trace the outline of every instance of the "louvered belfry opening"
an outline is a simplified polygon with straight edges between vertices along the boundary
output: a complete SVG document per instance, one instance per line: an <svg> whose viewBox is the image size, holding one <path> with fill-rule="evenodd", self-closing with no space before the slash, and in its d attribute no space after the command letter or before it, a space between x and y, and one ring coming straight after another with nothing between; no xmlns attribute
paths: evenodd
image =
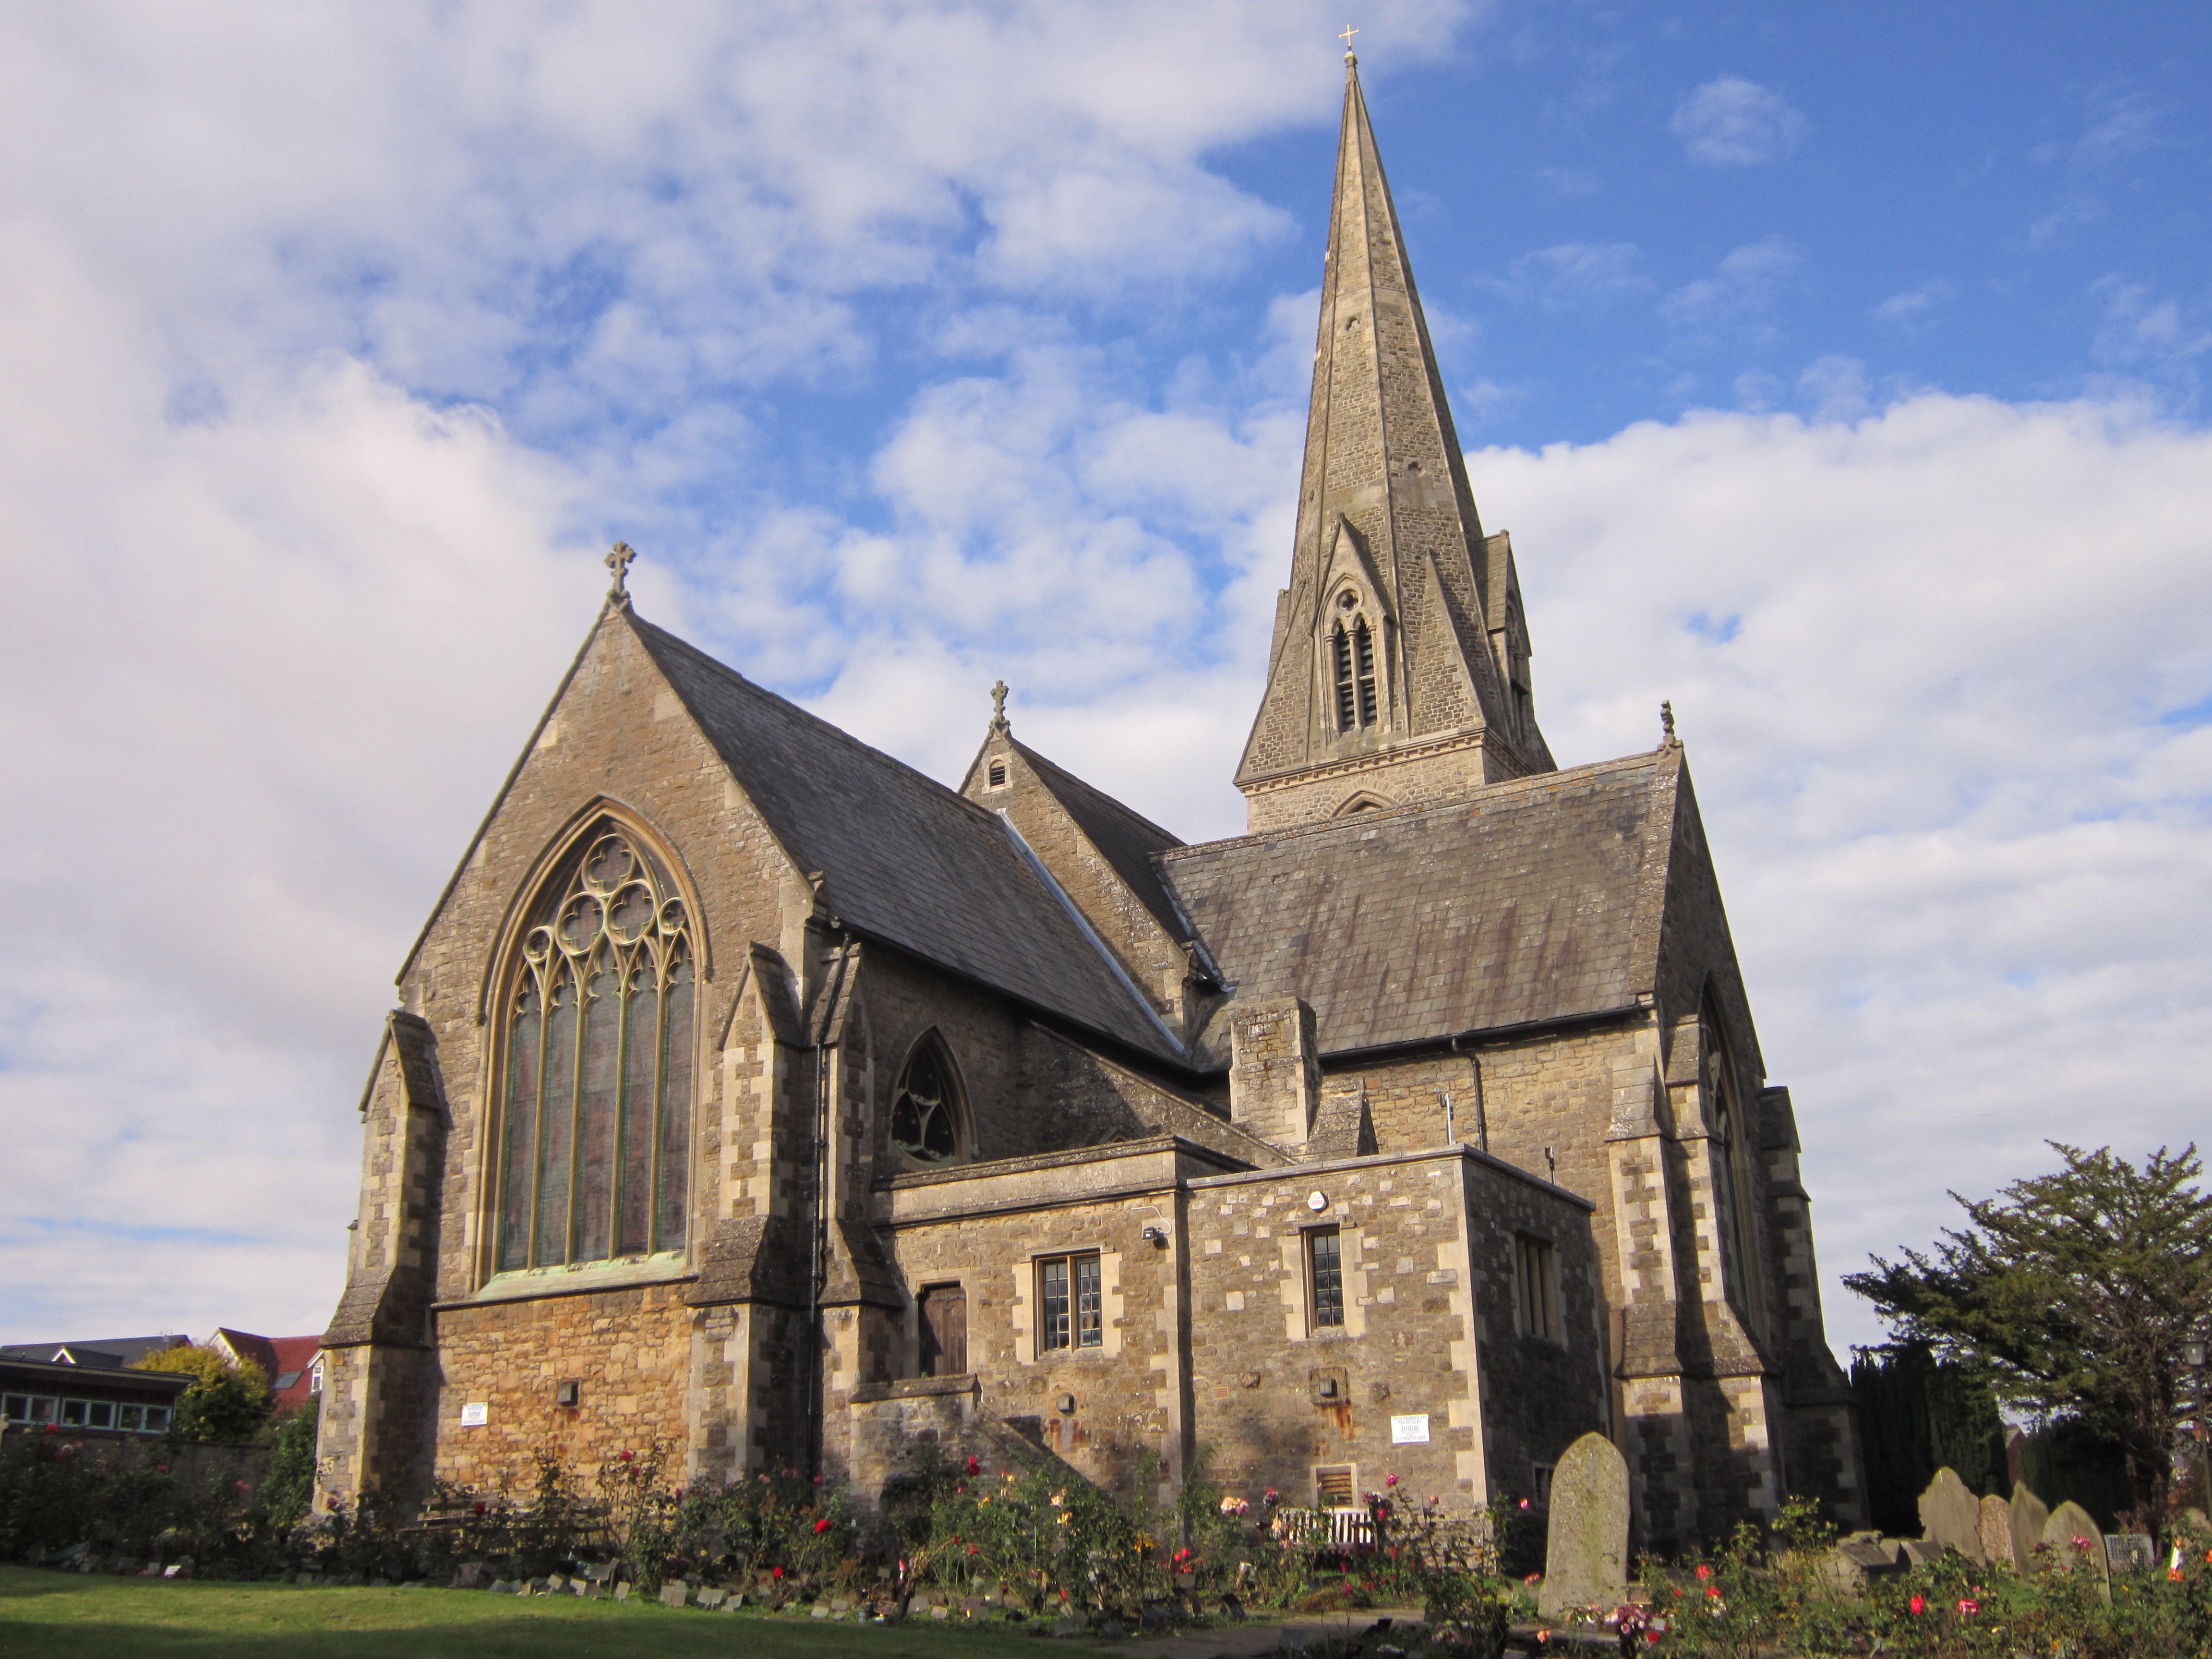
<svg viewBox="0 0 2212 1659"><path fill-rule="evenodd" d="M1372 727L1376 723L1377 699L1372 635L1364 617L1359 617L1348 626L1340 622L1334 628L1332 640L1337 730L1341 733Z"/></svg>

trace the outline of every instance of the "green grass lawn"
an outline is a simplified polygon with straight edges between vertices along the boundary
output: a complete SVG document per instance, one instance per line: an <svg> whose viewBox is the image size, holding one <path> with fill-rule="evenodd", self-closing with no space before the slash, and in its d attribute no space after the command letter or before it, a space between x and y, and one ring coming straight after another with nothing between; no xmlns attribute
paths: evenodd
<svg viewBox="0 0 2212 1659"><path fill-rule="evenodd" d="M324 1659L567 1659L567 1656L678 1656L741 1654L755 1659L1037 1659L1042 1652L1065 1652L1071 1644L1044 1644L1009 1627L939 1627L925 1623L878 1626L672 1609L643 1600L627 1603L424 1589L349 1589L133 1579L0 1565L0 1654L6 1659L133 1659L142 1655L159 1659L295 1659L305 1651Z"/></svg>

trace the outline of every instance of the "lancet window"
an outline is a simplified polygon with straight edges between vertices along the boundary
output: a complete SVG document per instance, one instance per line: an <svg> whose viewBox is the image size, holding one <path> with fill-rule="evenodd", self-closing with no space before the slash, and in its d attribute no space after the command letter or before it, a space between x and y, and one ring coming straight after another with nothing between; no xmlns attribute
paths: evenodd
<svg viewBox="0 0 2212 1659"><path fill-rule="evenodd" d="M1335 703L1338 729L1346 732L1373 726L1376 718L1376 691L1372 635L1364 617L1357 617L1348 623L1340 619L1333 629L1333 653L1335 687Z"/></svg>
<svg viewBox="0 0 2212 1659"><path fill-rule="evenodd" d="M950 1061L933 1037L918 1045L901 1073L893 1097L890 1129L891 1143L908 1157L921 1163L942 1163L957 1156L960 1150L960 1118L957 1087Z"/></svg>
<svg viewBox="0 0 2212 1659"><path fill-rule="evenodd" d="M1741 1110L1735 1073L1717 1020L1708 1014L1703 1036L1705 1095L1711 1134L1711 1159L1717 1216L1723 1231L1732 1285L1739 1308L1755 1316L1762 1300L1757 1293L1757 1268L1752 1238L1753 1208L1748 1127Z"/></svg>
<svg viewBox="0 0 2212 1659"><path fill-rule="evenodd" d="M496 1268L509 1271L679 1249L685 1243L687 1160L692 1103L696 960L690 917L663 873L632 836L612 828L593 837L572 875L554 884L524 937L507 1006Z"/></svg>

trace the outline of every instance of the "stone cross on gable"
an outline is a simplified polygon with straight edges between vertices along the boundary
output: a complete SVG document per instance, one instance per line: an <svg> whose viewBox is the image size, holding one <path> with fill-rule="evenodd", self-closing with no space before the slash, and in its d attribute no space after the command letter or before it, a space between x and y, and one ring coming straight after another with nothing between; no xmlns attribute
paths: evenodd
<svg viewBox="0 0 2212 1659"><path fill-rule="evenodd" d="M626 605L628 601L626 579L628 568L637 556L626 542L617 540L603 562L613 575L609 597Z"/></svg>
<svg viewBox="0 0 2212 1659"><path fill-rule="evenodd" d="M994 709L992 730L1002 732L1009 728L1006 713L1006 702L1010 690L1001 678L995 683L992 690Z"/></svg>

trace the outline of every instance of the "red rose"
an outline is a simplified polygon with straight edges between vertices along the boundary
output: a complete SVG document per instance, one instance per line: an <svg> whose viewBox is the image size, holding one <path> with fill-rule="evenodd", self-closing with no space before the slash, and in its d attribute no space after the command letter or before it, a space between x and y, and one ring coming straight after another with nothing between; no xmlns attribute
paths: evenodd
<svg viewBox="0 0 2212 1659"><path fill-rule="evenodd" d="M1924 1613L1926 1606L1925 1599L1923 1595L1916 1594L1910 1600L1908 1605L1909 1612L1916 1616Z"/></svg>
<svg viewBox="0 0 2212 1659"><path fill-rule="evenodd" d="M814 1530L817 1534L828 1532L831 1528L833 1522L827 1517L823 1517L815 1523Z"/></svg>
<svg viewBox="0 0 2212 1659"><path fill-rule="evenodd" d="M1710 1579L1711 1576L1711 1570L1709 1565L1701 1563L1696 1569L1696 1576L1698 1580L1703 1581Z"/></svg>

